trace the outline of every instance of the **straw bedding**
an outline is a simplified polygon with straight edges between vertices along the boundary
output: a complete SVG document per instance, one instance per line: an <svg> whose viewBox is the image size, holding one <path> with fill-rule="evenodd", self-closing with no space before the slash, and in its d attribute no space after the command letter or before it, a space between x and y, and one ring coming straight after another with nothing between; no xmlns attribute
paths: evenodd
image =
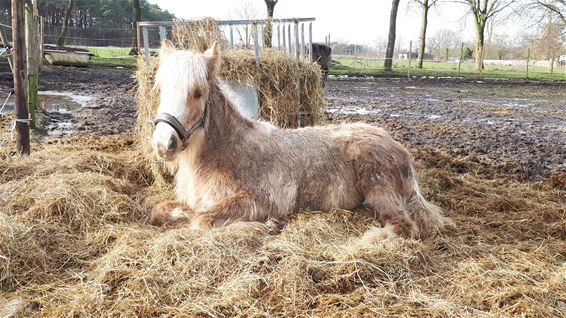
<svg viewBox="0 0 566 318"><path fill-rule="evenodd" d="M483 167L434 152L415 151L423 191L456 221L458 228L426 241L400 239L385 241L372 246L362 245L358 238L371 225L379 225L366 211L301 212L289 222L280 235L268 235L258 230L233 226L216 230L194 231L187 227L157 228L145 224L151 205L174 196L171 188L157 184L136 143L139 137L125 135L112 137L73 138L49 145L33 144L34 151L29 158L10 157L5 147L0 153L0 312L19 316L58 317L156 316L243 317L299 316L338 317L367 316L482 317L518 316L537 317L560 317L566 313L566 273L564 241L566 237L565 192L559 178L537 183L525 183L509 178L491 179L481 176Z"/></svg>

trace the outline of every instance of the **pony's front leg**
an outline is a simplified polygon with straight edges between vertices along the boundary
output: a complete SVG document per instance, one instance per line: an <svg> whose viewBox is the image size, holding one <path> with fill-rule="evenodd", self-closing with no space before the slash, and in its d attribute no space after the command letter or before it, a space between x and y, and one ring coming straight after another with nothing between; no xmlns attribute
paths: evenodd
<svg viewBox="0 0 566 318"><path fill-rule="evenodd" d="M256 202L248 195L244 193L240 193L229 197L228 197L219 202L207 210L194 214L191 221L191 225L193 229L200 229L205 228L226 226L238 222L244 222L263 223L268 219L269 215L258 208L262 205ZM280 224L278 221L274 223Z"/></svg>
<svg viewBox="0 0 566 318"><path fill-rule="evenodd" d="M156 205L150 215L149 221L148 222L152 225L158 226L165 225L170 225L184 223L188 223L191 219L193 212L194 211L187 206L177 201L165 201Z"/></svg>

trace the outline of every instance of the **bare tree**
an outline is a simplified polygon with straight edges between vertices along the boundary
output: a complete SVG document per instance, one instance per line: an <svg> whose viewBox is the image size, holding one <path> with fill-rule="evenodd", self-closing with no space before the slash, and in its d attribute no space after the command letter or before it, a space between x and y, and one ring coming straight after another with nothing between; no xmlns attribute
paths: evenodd
<svg viewBox="0 0 566 318"><path fill-rule="evenodd" d="M422 11L421 22L421 26L419 40L419 44L417 62L416 68L423 69L423 58L425 53L426 43L426 35L428 23L428 17L429 9L438 3L439 0L413 0L421 6Z"/></svg>
<svg viewBox="0 0 566 318"><path fill-rule="evenodd" d="M393 57L395 45L396 31L396 22L398 9L400 0L392 0L392 5L390 15L389 28L389 32L385 58L384 65L384 69L391 72L393 63Z"/></svg>
<svg viewBox="0 0 566 318"><path fill-rule="evenodd" d="M386 49L387 45L387 41L384 37L380 36L374 40L374 43L377 55L376 57L378 58L382 58L385 56L384 53Z"/></svg>
<svg viewBox="0 0 566 318"><path fill-rule="evenodd" d="M566 25L566 0L531 0L531 6L541 8L548 11L552 12L554 14L561 20L562 24Z"/></svg>
<svg viewBox="0 0 566 318"><path fill-rule="evenodd" d="M233 9L230 15L232 18L248 20L252 20L258 18L258 12L256 8L253 3L249 2L244 2L241 7ZM250 46L252 31L250 26L248 24L244 25L235 27L237 33L242 46L248 49Z"/></svg>
<svg viewBox="0 0 566 318"><path fill-rule="evenodd" d="M459 48L459 44L461 43L461 39L457 32L447 29L439 29L433 36L429 38L427 42L429 43L428 47L430 52L437 58L443 57L447 60L449 57L449 55Z"/></svg>
<svg viewBox="0 0 566 318"><path fill-rule="evenodd" d="M68 30L69 24L69 22L74 5L74 0L69 0L67 7L65 11L63 26L59 37L57 40L57 45L58 47L62 47L64 46Z"/></svg>
<svg viewBox="0 0 566 318"><path fill-rule="evenodd" d="M468 5L469 11L473 17L476 34L476 39L475 58L477 71L480 71L484 69L484 65L483 60L484 56L485 34L486 24L495 16L516 2L516 0L458 0L456 1Z"/></svg>
<svg viewBox="0 0 566 318"><path fill-rule="evenodd" d="M486 58L491 59L495 59L500 60L507 59L510 55L513 49L513 42L509 39L507 35L501 34L492 34L489 43L489 50L486 50L487 54L486 53Z"/></svg>
<svg viewBox="0 0 566 318"><path fill-rule="evenodd" d="M278 0L265 0L265 2L267 9L267 20L264 32L264 43L265 47L272 47L272 20L273 18L275 5L278 3Z"/></svg>
<svg viewBox="0 0 566 318"><path fill-rule="evenodd" d="M537 55L553 62L556 55L560 55L560 52L563 44L566 40L566 34L563 33L561 29L564 27L561 22L557 22L553 21L552 17L549 17L549 21L540 27L541 29L539 33L538 39L536 39Z"/></svg>

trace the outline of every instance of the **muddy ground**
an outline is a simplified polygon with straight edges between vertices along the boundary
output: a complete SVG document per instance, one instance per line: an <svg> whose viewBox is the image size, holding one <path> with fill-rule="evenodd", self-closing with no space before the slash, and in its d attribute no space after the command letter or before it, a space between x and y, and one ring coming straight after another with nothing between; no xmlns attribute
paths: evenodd
<svg viewBox="0 0 566 318"><path fill-rule="evenodd" d="M551 83L461 80L447 79L420 79L409 82L404 79L378 79L374 80L330 80L326 87L327 119L332 122L364 121L378 124L390 130L397 139L413 148L422 149L432 149L444 152L451 156L463 157L488 163L502 173L515 174L524 179L534 179L545 178L554 171L566 169L566 83Z"/></svg>
<svg viewBox="0 0 566 318"><path fill-rule="evenodd" d="M327 109L326 119L329 123L363 121L378 124L391 131L394 137L411 148L421 151L443 152L449 156L484 163L491 168L485 173L512 175L525 180L535 180L544 179L557 172L566 170L566 83L546 83L521 81L442 79L419 79L409 82L405 79L333 79L328 81L325 90ZM129 68L102 67L76 68L45 66L40 77L40 90L65 92L96 97L93 102L77 110L63 113L52 112L45 114L44 126L59 122L70 122L70 128L62 134L114 134L132 131L136 115L134 70ZM0 92L6 92L10 86L10 77L3 74L0 78Z"/></svg>

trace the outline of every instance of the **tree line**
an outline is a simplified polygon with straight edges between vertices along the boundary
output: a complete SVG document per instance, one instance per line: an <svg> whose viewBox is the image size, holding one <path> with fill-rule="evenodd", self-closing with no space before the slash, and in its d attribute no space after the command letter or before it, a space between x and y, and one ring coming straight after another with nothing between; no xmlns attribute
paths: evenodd
<svg viewBox="0 0 566 318"><path fill-rule="evenodd" d="M435 6L439 6L447 2L457 3L461 4L472 17L475 34L474 58L476 63L476 68L480 71L484 69L484 65L486 37L487 27L498 17L503 16L508 19L515 15L529 16L532 20L540 22L547 21L546 25L542 31L547 36L553 36L558 40L559 37L564 35L566 27L566 0L406 0L416 3L421 7L422 15L417 62L417 67L422 68L422 62L424 55L426 44L426 37L428 22L428 14L430 9ZM395 33L397 21L397 13L401 0L392 0L389 30L384 66L386 70L392 70L392 61L395 42ZM556 48L550 48L550 50L556 50ZM557 46L555 43L550 46Z"/></svg>
<svg viewBox="0 0 566 318"><path fill-rule="evenodd" d="M66 11L71 8L68 22L70 26L84 29L97 27L112 28L132 28L135 21L134 12L134 4L135 0L37 0L37 7L40 16L44 17L46 25L57 26L63 26L66 19ZM160 20L171 20L174 15L154 4L150 4L147 0L138 0L141 14L143 20L153 21ZM5 22L9 21L10 15L11 0L0 0L0 14Z"/></svg>
<svg viewBox="0 0 566 318"><path fill-rule="evenodd" d="M147 0L37 0L37 7L39 15L44 18L46 29L55 29L59 30L56 41L59 46L63 46L69 27L77 28L87 30L98 28L133 29L135 26L135 22L143 20L147 21L170 20L174 18L174 15L154 4L150 4ZM0 0L0 19L8 24L11 19L11 0ZM133 43L137 42L136 38Z"/></svg>

